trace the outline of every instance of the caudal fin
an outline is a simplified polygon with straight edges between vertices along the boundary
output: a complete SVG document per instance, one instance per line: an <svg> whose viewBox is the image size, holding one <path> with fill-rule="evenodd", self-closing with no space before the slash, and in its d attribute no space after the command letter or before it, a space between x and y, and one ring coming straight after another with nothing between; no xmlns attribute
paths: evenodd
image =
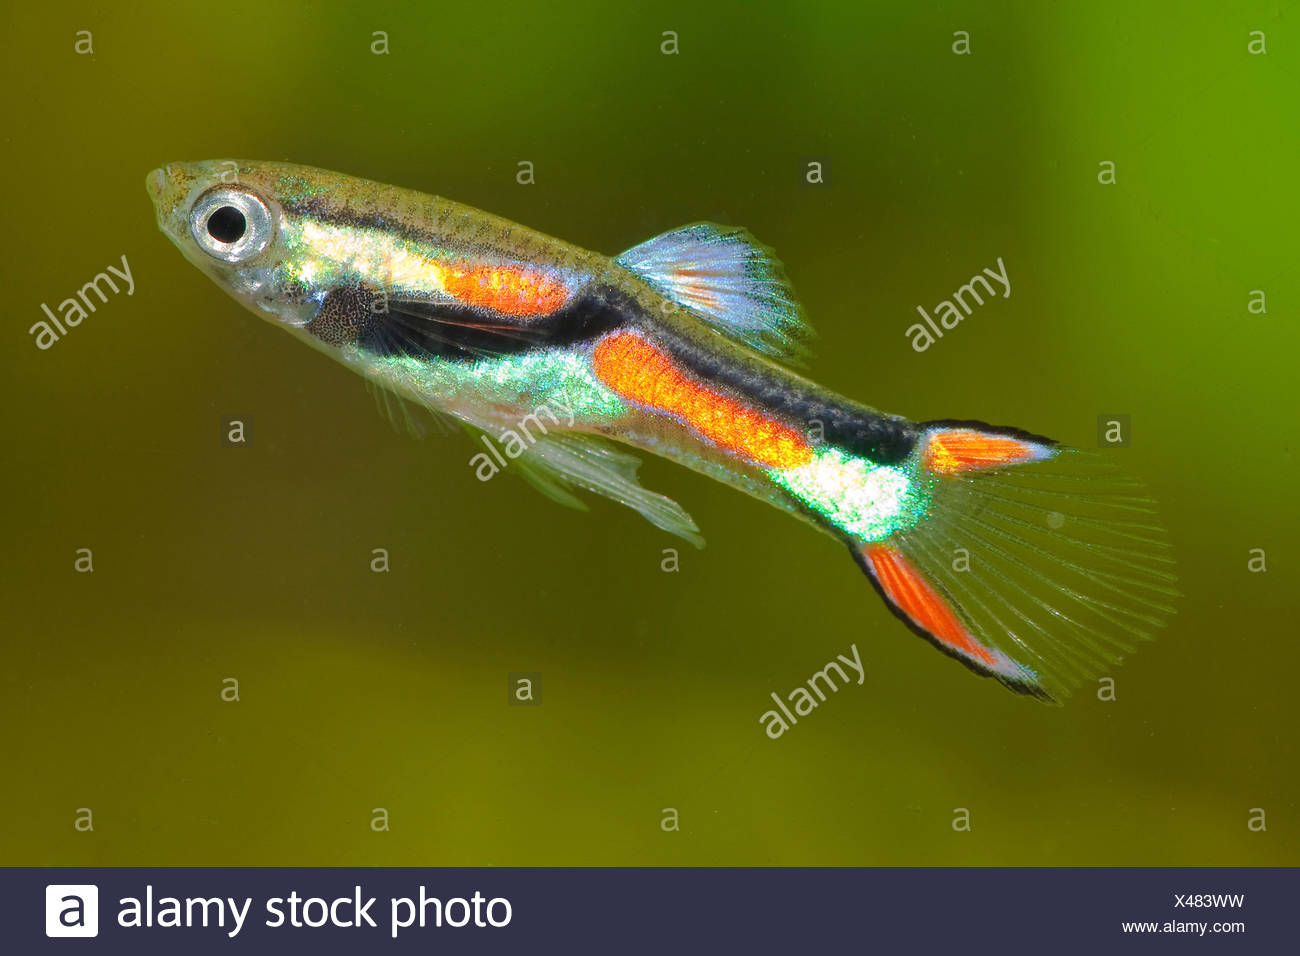
<svg viewBox="0 0 1300 956"><path fill-rule="evenodd" d="M1104 674L1139 643L1150 639L1173 612L1174 585L1173 558L1151 501L1137 480L1123 475L1102 457L1059 447L1048 439L974 422L928 422L915 451L919 479L930 484L932 496L927 516L914 527L882 541L851 546L855 557L895 614L946 653L1016 691L1049 700L1065 696L1081 682Z"/></svg>

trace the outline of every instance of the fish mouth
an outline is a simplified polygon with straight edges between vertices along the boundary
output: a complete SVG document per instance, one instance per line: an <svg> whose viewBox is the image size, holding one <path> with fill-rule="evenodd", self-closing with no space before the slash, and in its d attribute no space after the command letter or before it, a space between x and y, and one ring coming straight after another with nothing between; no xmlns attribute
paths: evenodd
<svg viewBox="0 0 1300 956"><path fill-rule="evenodd" d="M149 173L146 178L146 190L153 201L157 203L165 187L167 179L167 175L163 168L156 168Z"/></svg>
<svg viewBox="0 0 1300 956"><path fill-rule="evenodd" d="M183 190L188 183L183 165L175 163L170 163L151 170L145 178L145 187L154 208L158 227L174 241L180 243L179 237L184 231L183 225L178 219L178 210L185 197Z"/></svg>

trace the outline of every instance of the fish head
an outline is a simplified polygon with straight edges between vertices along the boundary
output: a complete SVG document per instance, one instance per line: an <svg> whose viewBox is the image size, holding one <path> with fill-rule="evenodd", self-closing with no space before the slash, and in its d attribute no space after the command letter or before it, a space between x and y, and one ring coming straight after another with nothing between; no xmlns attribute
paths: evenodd
<svg viewBox="0 0 1300 956"><path fill-rule="evenodd" d="M319 290L303 272L301 249L295 248L292 215L282 198L290 193L301 195L304 188L286 164L220 160L172 163L151 171L145 180L160 228L190 262L240 302L265 317L295 327L303 327L317 307Z"/></svg>

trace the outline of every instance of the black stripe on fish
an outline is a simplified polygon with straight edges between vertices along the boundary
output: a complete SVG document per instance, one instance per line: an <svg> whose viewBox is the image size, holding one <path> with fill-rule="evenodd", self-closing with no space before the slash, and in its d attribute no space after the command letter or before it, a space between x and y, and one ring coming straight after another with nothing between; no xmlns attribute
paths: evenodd
<svg viewBox="0 0 1300 956"><path fill-rule="evenodd" d="M817 387L808 387L762 361L738 363L703 344L690 340L646 315L633 303L631 308L638 310L640 320L630 320L628 324L648 328L656 345L668 351L681 367L704 382L723 387L754 407L785 419L788 424L815 441L819 439L855 455L865 457L879 464L896 464L909 456L918 440L920 430L906 419L881 414L827 394Z"/></svg>
<svg viewBox="0 0 1300 956"><path fill-rule="evenodd" d="M471 307L420 300L388 299L376 290L354 285L338 288L328 293L307 329L332 346L356 345L381 356L406 355L456 361L527 352L537 348L570 346L591 341L618 328L643 329L692 376L724 389L758 409L778 416L805 434L881 464L899 463L911 453L920 432L906 420L874 413L806 387L762 362L736 363L658 322L633 296L610 286L590 286L571 298L560 310L543 317L509 321Z"/></svg>
<svg viewBox="0 0 1300 956"><path fill-rule="evenodd" d="M382 291L359 285L347 285L328 292L306 330L333 346L355 345L381 356L404 355L451 360L467 360L493 355L517 354L539 348L570 345L596 339L624 323L622 312L610 308L598 292L582 292L554 313L524 321L468 306L417 299L389 298Z"/></svg>
<svg viewBox="0 0 1300 956"><path fill-rule="evenodd" d="M670 352L681 366L703 381L728 388L744 401L767 413L774 413L812 440L821 439L854 455L865 457L879 464L895 464L907 458L915 446L919 433L912 423L904 419L872 412L850 403L826 397L822 392L804 387L761 365L742 366L669 332L660 331L655 338L656 344Z"/></svg>

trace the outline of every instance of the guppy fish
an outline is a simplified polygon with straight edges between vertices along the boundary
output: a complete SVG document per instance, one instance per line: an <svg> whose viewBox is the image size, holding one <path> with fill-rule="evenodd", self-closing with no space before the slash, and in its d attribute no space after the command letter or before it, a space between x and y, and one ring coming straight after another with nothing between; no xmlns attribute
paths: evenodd
<svg viewBox="0 0 1300 956"><path fill-rule="evenodd" d="M810 330L780 262L743 229L700 222L664 233L612 259L443 198L298 165L230 160L175 164L151 172L146 181L160 228L192 263L246 307L400 397L453 417L486 436L511 436L511 466L556 500L582 508L576 487L628 504L660 528L700 545L697 526L679 505L637 483L638 460L613 442L656 454L747 492L845 543L894 615L945 653L1016 691L1051 701L1107 669L1164 623L1176 593L1168 545L1140 486L1111 472L1105 462L1018 429L957 420L913 422L841 397L790 370L803 364Z"/></svg>

